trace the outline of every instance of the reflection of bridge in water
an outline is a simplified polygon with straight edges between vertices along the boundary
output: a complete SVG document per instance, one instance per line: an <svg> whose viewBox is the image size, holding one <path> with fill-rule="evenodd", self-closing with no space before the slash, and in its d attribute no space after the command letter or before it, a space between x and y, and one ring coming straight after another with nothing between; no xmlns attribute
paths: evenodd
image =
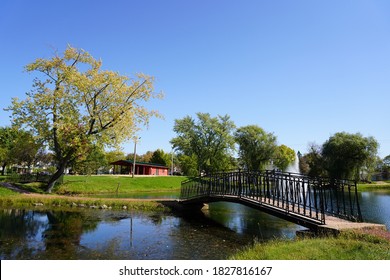
<svg viewBox="0 0 390 280"><path fill-rule="evenodd" d="M277 171L254 172L250 171L235 171L233 172L221 172L191 179L182 182L180 201L181 204L200 208L206 203L221 201L240 203L314 230L323 229L329 229L338 231L347 228L359 228L379 226L385 230L385 225L379 225L362 223L363 219L360 210L356 182L348 180L331 180L327 178L315 178L293 173L285 173Z"/></svg>

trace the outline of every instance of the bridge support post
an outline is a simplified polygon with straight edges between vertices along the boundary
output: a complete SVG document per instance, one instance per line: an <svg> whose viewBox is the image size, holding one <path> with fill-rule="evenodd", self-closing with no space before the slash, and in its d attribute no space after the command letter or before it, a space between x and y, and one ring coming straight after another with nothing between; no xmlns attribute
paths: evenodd
<svg viewBox="0 0 390 280"><path fill-rule="evenodd" d="M239 190L238 195L240 199L242 195L242 182L241 169L239 169L238 176L238 184Z"/></svg>

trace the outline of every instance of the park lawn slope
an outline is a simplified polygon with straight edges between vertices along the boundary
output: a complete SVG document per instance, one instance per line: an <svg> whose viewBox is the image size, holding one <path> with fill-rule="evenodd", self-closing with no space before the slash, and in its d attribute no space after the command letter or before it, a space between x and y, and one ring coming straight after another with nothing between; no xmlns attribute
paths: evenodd
<svg viewBox="0 0 390 280"><path fill-rule="evenodd" d="M390 260L390 241L376 236L354 232L341 233L338 237L308 238L291 240L275 240L264 243L256 243L253 247L249 247L232 256L231 259L240 260Z"/></svg>
<svg viewBox="0 0 390 280"><path fill-rule="evenodd" d="M0 184L0 198L2 197L17 196L20 194L16 192L11 190L4 187Z"/></svg>
<svg viewBox="0 0 390 280"><path fill-rule="evenodd" d="M377 190L386 189L390 189L390 181L376 181L378 182L366 183L359 183L357 186L357 187L359 191L370 190Z"/></svg>
<svg viewBox="0 0 390 280"><path fill-rule="evenodd" d="M102 175L92 176L72 175L64 176L64 183L58 186L55 190L56 193L61 194L95 194L114 193L116 192L121 193L146 192L169 191L176 191L180 190L181 182L189 178L188 177L182 176L163 176L137 177L133 178L130 176Z"/></svg>

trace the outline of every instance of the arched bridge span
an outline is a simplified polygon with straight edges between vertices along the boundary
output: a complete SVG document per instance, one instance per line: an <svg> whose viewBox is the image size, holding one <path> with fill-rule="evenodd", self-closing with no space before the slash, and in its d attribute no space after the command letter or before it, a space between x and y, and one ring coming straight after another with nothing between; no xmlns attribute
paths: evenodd
<svg viewBox="0 0 390 280"><path fill-rule="evenodd" d="M212 202L221 201L226 201L238 203L255 208L281 218L309 228L315 228L326 224L327 217L335 217L351 221L362 222L362 217L358 199L356 182L348 180L332 180L328 178L315 178L293 173L288 173L267 170L263 172L247 171L219 172L187 180L182 183L181 190L180 203L184 205L201 205Z"/></svg>

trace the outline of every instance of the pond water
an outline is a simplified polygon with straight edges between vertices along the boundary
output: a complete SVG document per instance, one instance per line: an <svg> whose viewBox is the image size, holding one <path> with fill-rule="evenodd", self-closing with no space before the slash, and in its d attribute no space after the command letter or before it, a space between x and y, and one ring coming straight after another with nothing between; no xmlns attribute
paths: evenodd
<svg viewBox="0 0 390 280"><path fill-rule="evenodd" d="M205 214L190 217L141 212L137 213L101 210L55 211L24 210L8 209L0 211L0 259L154 259L224 259L246 245L251 244L254 240L278 237L285 237L292 238L299 227L293 224L236 204L219 203L214 205Z"/></svg>
<svg viewBox="0 0 390 280"><path fill-rule="evenodd" d="M0 259L157 259L225 259L243 247L252 243L256 240L267 240L278 237L289 238L294 238L296 231L304 228L250 208L238 204L221 202L211 204L209 209L201 215L184 216L157 213L98 210L58 210L44 211L36 210L4 209L0 210ZM384 192L360 192L362 210L365 220L370 222L383 223L390 229L390 191Z"/></svg>
<svg viewBox="0 0 390 280"><path fill-rule="evenodd" d="M377 190L360 192L358 193L359 197L360 205L363 216L365 222L369 222L385 224L390 231L390 190L386 189L381 190ZM253 219L253 217L259 215L258 211L247 208L237 204L226 203L222 204L224 207L216 206L220 204L212 204L213 213L212 218L221 217L223 212L235 212L232 218L227 220L237 220L237 216L242 218L241 220ZM180 194L179 192L143 192L139 193L113 194L109 197L116 198L130 198L153 199L159 198L162 199L174 199L179 198ZM227 227L229 223L224 222ZM223 221L225 219L219 219Z"/></svg>
<svg viewBox="0 0 390 280"><path fill-rule="evenodd" d="M385 224L388 230L390 230L390 190L378 190L376 191L369 191L361 192L359 198L362 215L365 222L369 222L376 223Z"/></svg>

